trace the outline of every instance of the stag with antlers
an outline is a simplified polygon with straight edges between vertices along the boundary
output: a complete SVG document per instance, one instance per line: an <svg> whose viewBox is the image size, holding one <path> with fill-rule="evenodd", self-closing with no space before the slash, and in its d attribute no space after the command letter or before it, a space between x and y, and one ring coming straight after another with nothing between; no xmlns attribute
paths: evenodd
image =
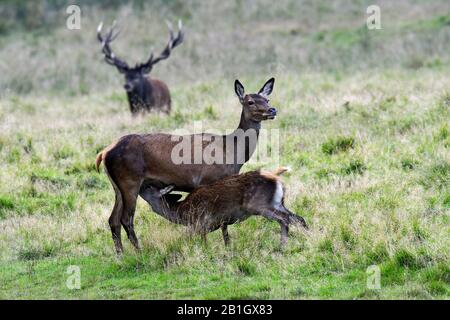
<svg viewBox="0 0 450 320"><path fill-rule="evenodd" d="M168 87L163 81L155 79L151 79L148 75L156 63L169 57L172 49L179 45L183 42L184 36L181 21L178 22L178 33L176 37L169 23L169 37L168 44L158 57L154 57L153 52L145 63L137 63L134 67L130 67L124 60L118 58L113 52L110 46L111 42L119 36L120 30L115 31L115 22L107 33L103 36L101 32L104 23L100 23L97 30L97 37L102 46L102 52L107 63L116 67L125 77L125 81L124 88L127 93L130 109L133 115L140 111L160 110L168 114L171 108L171 99Z"/></svg>

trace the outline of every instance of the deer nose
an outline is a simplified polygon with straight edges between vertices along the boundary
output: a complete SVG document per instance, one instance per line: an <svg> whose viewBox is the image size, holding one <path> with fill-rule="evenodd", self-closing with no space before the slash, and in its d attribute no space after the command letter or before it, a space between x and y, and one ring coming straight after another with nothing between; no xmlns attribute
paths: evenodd
<svg viewBox="0 0 450 320"><path fill-rule="evenodd" d="M131 91L132 88L130 84L126 83L124 86L124 88L127 92Z"/></svg>
<svg viewBox="0 0 450 320"><path fill-rule="evenodd" d="M273 115L276 115L277 111L276 108L269 108L268 111L270 113Z"/></svg>

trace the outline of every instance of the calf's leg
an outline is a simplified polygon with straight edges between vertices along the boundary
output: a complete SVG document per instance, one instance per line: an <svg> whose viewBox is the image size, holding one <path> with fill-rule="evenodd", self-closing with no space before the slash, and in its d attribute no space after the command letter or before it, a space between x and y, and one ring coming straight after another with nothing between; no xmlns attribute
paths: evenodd
<svg viewBox="0 0 450 320"><path fill-rule="evenodd" d="M289 223L295 224L299 224L303 226L304 228L308 230L309 228L306 223L306 222L303 217L300 216L295 214L283 206L280 209L280 210L288 215Z"/></svg>
<svg viewBox="0 0 450 320"><path fill-rule="evenodd" d="M281 246L282 248L286 245L288 237L289 227L289 215L284 212L281 211L273 208L264 208L262 209L256 210L258 214L265 217L270 220L274 220L278 222L280 224L281 232L280 230L281 240Z"/></svg>

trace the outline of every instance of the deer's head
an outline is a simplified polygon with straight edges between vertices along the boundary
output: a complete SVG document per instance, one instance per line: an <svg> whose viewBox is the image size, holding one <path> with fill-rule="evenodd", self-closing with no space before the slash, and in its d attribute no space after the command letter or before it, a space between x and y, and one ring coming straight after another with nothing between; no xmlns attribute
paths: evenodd
<svg viewBox="0 0 450 320"><path fill-rule="evenodd" d="M140 191L140 196L148 202L152 204L159 204L163 201L170 205L172 205L182 198L182 194L169 194L174 188L173 184L163 188L158 188L152 185L148 185Z"/></svg>
<svg viewBox="0 0 450 320"><path fill-rule="evenodd" d="M169 37L168 44L158 57L154 58L153 53L152 53L147 61L143 63L137 63L134 67L130 67L124 60L118 58L112 51L110 45L113 40L119 35L120 31L115 32L115 22L104 37L101 33L103 23L100 23L97 30L97 37L102 46L102 51L105 57L107 63L116 67L120 73L124 74L125 80L124 89L128 92L136 91L142 83L146 76L146 75L150 73L154 65L160 61L166 59L170 56L171 50L183 42L184 35L181 22L180 20L178 26L179 30L177 36L175 37L171 26L169 23Z"/></svg>
<svg viewBox="0 0 450 320"><path fill-rule="evenodd" d="M275 79L271 78L266 82L258 92L259 93L245 94L244 87L239 80L235 80L235 91L242 105L245 119L253 121L258 122L269 119L273 119L276 117L277 111L275 108L270 105L269 96L273 89Z"/></svg>

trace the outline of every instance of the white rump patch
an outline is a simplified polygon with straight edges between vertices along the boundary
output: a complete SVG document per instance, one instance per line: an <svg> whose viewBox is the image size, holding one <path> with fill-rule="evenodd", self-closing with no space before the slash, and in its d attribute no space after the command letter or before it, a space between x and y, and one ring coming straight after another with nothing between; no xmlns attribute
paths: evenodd
<svg viewBox="0 0 450 320"><path fill-rule="evenodd" d="M272 200L272 204L274 207L278 207L282 205L283 193L283 187L281 182L280 181L276 181L276 188L275 193Z"/></svg>

